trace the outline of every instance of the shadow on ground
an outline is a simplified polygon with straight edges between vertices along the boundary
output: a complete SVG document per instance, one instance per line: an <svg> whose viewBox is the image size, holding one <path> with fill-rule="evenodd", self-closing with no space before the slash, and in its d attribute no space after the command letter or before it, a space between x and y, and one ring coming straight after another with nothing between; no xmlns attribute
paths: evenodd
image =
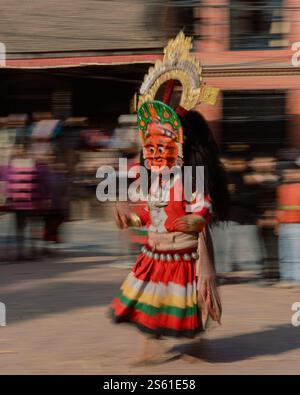
<svg viewBox="0 0 300 395"><path fill-rule="evenodd" d="M229 363L246 360L253 358L264 356L274 356L286 352L300 348L300 335L299 328L296 328L291 325L281 325L269 328L259 332L242 334L236 336L214 339L202 339L196 340L191 343L183 344L174 347L172 350L179 351L183 354L212 363Z"/></svg>
<svg viewBox="0 0 300 395"><path fill-rule="evenodd" d="M1 292L0 299L5 302L7 313L7 321L8 325L20 321L29 320L34 319L43 315L59 314L64 313L70 310L97 306L101 307L109 304L119 289L120 283L102 282L76 282L62 282L54 284L49 284L13 292Z"/></svg>

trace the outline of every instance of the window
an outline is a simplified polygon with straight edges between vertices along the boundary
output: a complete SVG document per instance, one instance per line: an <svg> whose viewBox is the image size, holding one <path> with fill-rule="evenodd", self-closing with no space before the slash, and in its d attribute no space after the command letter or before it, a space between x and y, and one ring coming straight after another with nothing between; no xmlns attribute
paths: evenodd
<svg viewBox="0 0 300 395"><path fill-rule="evenodd" d="M283 33L286 33L288 26L283 20L282 15L282 0L231 0L230 5L230 44L231 50L244 50L267 49L271 49L280 48L287 45L286 41L283 38Z"/></svg>
<svg viewBox="0 0 300 395"><path fill-rule="evenodd" d="M232 91L223 93L223 125L222 142L224 148L231 144L245 144L250 146L254 149L264 153L273 152L282 147L285 142L286 121L285 108L285 92L281 91Z"/></svg>

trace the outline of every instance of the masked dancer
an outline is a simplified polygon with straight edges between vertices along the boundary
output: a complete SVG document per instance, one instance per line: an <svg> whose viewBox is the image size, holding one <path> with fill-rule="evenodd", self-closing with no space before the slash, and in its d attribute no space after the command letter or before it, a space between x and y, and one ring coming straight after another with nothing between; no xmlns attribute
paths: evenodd
<svg viewBox="0 0 300 395"><path fill-rule="evenodd" d="M210 320L220 323L222 310L219 296L213 259L213 248L210 233L210 225L215 222L225 220L228 202L224 171L218 157L218 150L207 123L200 113L193 110L195 106L203 102L212 104L216 101L218 90L203 84L200 63L189 53L193 42L181 32L176 38L170 41L164 51L164 59L156 62L154 67L150 68L140 89L137 111L139 131L143 146L141 165L145 167L149 174L161 174L157 177L148 176L149 180L157 179L156 185L150 183L147 204L136 208L124 205L116 207L116 221L120 228L131 226L146 226L148 230L148 239L131 271L123 283L117 296L113 299L110 310L115 323L127 322L137 327L142 335L135 363L151 363L173 357L171 352L161 352L161 339L167 336L193 338L207 329ZM204 169L203 184L199 183L197 176L197 168ZM179 103L175 105L179 83L182 91ZM186 197L185 182L190 182L190 193ZM163 174L167 174L169 169L170 178L164 178ZM159 344L157 350L153 346Z"/></svg>

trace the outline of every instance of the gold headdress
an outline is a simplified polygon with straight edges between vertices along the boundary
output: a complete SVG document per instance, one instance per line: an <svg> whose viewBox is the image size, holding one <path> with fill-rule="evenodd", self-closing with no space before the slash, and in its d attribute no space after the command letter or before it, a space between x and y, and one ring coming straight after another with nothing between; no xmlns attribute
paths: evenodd
<svg viewBox="0 0 300 395"><path fill-rule="evenodd" d="M174 132L174 140L181 144L183 140L181 122L180 117L182 117L190 110L200 103L215 104L220 89L210 87L203 83L202 72L202 68L199 61L189 53L192 46L192 37L186 37L182 31L181 31L176 38L170 40L164 50L164 56L162 60L157 60L152 68L150 67L140 88L138 100L138 124L143 142L147 137L147 127L149 123L156 119L163 124L170 124ZM179 105L174 109L169 106L170 101L176 79L182 85L182 92ZM167 81L167 85L162 102L155 99L160 87Z"/></svg>
<svg viewBox="0 0 300 395"><path fill-rule="evenodd" d="M140 94L138 102L138 108L144 103L148 101L153 101L161 85L167 81L178 80L182 86L182 94L180 102L181 107L188 111L195 107L198 103L203 102L210 104L215 104L218 95L219 89L208 86L202 82L202 68L199 61L189 53L192 46L192 37L186 37L182 31L175 38L170 40L164 50L164 55L163 60L156 60L154 67L150 67L147 74L145 75L143 83L140 88Z"/></svg>

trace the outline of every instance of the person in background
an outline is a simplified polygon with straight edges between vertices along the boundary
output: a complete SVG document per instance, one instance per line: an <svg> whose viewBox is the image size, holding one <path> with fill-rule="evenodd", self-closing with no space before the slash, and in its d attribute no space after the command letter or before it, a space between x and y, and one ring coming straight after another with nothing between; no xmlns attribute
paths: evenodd
<svg viewBox="0 0 300 395"><path fill-rule="evenodd" d="M284 287L300 286L300 246L299 242L300 238L300 167L294 165L294 167L283 171L283 183L278 187L277 194L277 202L278 206L277 217L278 224L279 246L280 282L277 286Z"/></svg>
<svg viewBox="0 0 300 395"><path fill-rule="evenodd" d="M50 205L49 170L45 163L36 161L29 156L28 151L29 146L27 138L22 143L18 142L14 148L12 154L6 173L7 197L7 206L9 210L15 213L15 223L16 231L17 251L16 260L22 260L26 257L24 253L25 245L25 232L27 225L30 225L31 237L31 254L30 258L32 259L37 256L36 242L39 237L38 230L39 221L43 211Z"/></svg>
<svg viewBox="0 0 300 395"><path fill-rule="evenodd" d="M244 176L247 170L247 162L245 158L236 154L233 154L223 159L223 162L227 175L228 188L230 193L230 207L228 219L225 229L221 227L214 230L216 253L218 260L217 268L220 273L220 277L224 277L223 282L228 276L230 272L247 271L256 272L260 269L261 259L261 251L260 244L256 222L257 215L256 211L257 203L257 192L254 187L245 183Z"/></svg>
<svg viewBox="0 0 300 395"><path fill-rule="evenodd" d="M278 242L277 237L274 233L274 228L276 225L276 190L279 178L276 172L276 160L273 156L263 155L254 157L249 163L249 167L253 170L245 176L245 182L249 185L251 185L257 189L258 197L258 207L259 217L257 221L262 239L263 249L264 254L263 259L263 280L265 284L269 284L271 285L278 280L279 276L278 257Z"/></svg>
<svg viewBox="0 0 300 395"><path fill-rule="evenodd" d="M69 214L70 192L70 183L65 164L55 160L55 156L51 155L48 160L50 168L49 179L49 183L51 195L51 204L49 208L45 213L44 218L45 223L44 232L44 240L46 244L44 250L45 255L50 253L49 246L53 243L57 244L61 242L60 231L61 227L66 220Z"/></svg>

